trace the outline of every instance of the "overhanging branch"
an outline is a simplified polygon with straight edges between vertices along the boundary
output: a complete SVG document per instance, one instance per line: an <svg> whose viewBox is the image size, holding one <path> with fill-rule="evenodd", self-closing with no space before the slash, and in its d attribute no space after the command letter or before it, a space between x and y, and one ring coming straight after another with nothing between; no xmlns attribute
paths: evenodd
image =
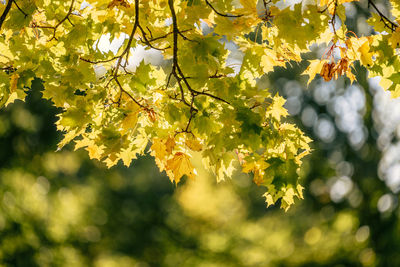
<svg viewBox="0 0 400 267"><path fill-rule="evenodd" d="M398 25L393 22L380 11L372 0L368 0L368 7L372 6L373 10L374 8L375 10L381 18L381 20L387 28L394 32L398 26Z"/></svg>

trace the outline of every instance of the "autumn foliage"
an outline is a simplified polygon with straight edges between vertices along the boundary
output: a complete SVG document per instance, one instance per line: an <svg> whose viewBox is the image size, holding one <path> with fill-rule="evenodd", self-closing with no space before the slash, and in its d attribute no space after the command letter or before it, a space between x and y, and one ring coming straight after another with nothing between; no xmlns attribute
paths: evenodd
<svg viewBox="0 0 400 267"><path fill-rule="evenodd" d="M294 4L288 1L283 5L274 0L223 0L219 1L205 0L83 0L60 1L38 0L9 0L0 5L0 103L3 106L24 98L33 78L40 78L46 85L42 95L63 109L56 126L65 133L58 149L71 142L75 142L75 148L85 148L91 158L103 161L109 168L121 161L128 167L137 156L149 151L161 171L166 171L172 182L178 183L184 176L195 178L197 173L190 159L194 153L200 154L204 165L216 175L218 180L230 177L235 167L245 173L252 173L256 184L266 188L265 200L269 206L281 198L281 207L286 209L294 203L294 197L302 198L302 187L297 180L303 157L310 153L310 139L295 125L286 120L285 99L259 86L257 82L261 77L279 67L288 67L293 63L303 61L305 53L312 51L312 47L326 47L323 56L311 59L303 74L308 76L308 84L319 74L326 81L346 76L351 83L356 82L355 63L368 69L369 77L381 76L381 85L392 92L393 98L400 94L398 49L400 41L400 30L396 20L400 14L399 4L392 0L392 15L384 16L372 0L366 0L372 15L367 21L376 31L372 36L358 36L346 28L346 3L353 0L312 0ZM134 49L140 47L156 52L163 58L159 63L145 60L134 66ZM116 53L102 51L99 47L99 39L106 35L111 39L122 38L123 42ZM233 63L231 56L233 50L239 51L242 57L239 63Z"/></svg>

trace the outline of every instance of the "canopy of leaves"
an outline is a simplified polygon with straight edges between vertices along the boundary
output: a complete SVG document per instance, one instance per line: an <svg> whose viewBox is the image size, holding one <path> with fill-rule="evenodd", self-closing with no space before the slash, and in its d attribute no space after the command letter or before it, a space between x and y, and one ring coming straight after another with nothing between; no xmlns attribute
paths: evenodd
<svg viewBox="0 0 400 267"><path fill-rule="evenodd" d="M276 207L266 208L263 199L259 197L264 189L251 183L247 174L235 173L233 179L216 186L215 177L202 167L199 153L191 159L199 174L197 181L189 180L177 188L169 182L165 174L158 172L151 157L140 157L129 169L121 165L110 169L89 158L85 150L73 151L73 144L68 145L61 151L55 152L54 148L61 137L54 124L58 110L48 101L40 99L41 83L35 79L25 102L17 101L0 112L0 265L5 266L93 266L97 267L166 266L298 266L399 266L400 227L398 198L377 174L381 153L376 144L378 136L371 130L362 148L354 148L344 132L335 129L335 138L328 142L322 140L315 127L304 127L307 134L314 139L315 152L304 160L301 174L305 199L284 213ZM336 82L312 84L309 90L302 90L299 83L290 79L302 71L302 66L288 70L279 69L272 79L271 88L279 88L290 104L296 90L301 100L303 111L292 117L300 122L304 113L312 107L320 118L331 119L336 128L335 115L328 113L319 100L322 85L331 88ZM382 106L370 106L381 96L365 94L365 116L362 122L370 130L377 121L372 122L371 114L377 112ZM358 86L347 85L345 92L335 92L326 105L344 99L351 100L353 90L364 91ZM399 161L390 152L393 165L385 169L396 168ZM396 123L391 123L395 132L399 124L399 118ZM398 138L391 148L399 148ZM342 79L335 86L340 87L344 84ZM347 112L345 117L351 117L355 114ZM393 100L391 104L398 105L399 100ZM363 83L363 87L367 89L369 84Z"/></svg>
<svg viewBox="0 0 400 267"><path fill-rule="evenodd" d="M59 149L73 140L76 149L85 147L90 157L105 162L109 168L121 160L127 166L149 147L160 170L165 170L172 182L178 183L184 175L193 179L197 173L191 161L192 153L201 152L204 166L214 172L219 180L230 177L234 168L239 167L245 173L253 173L255 183L266 188L265 198L268 206L281 199L281 207L286 210L294 201L294 197L302 198L302 187L298 182L298 173L303 157L310 152L310 139L295 125L286 121L285 100L257 83L264 74L303 60L303 56L313 46L328 45L322 59L310 59L310 64L303 74L309 75L309 83L318 73L327 81L346 75L352 83L356 78L352 71L356 61L368 69L370 77L380 76L382 86L391 91L393 96L399 95L398 80L399 61L397 53L400 37L400 30L396 22L383 14L371 0L366 0L375 14L367 21L376 29L376 34L359 37L346 29L346 0L288 2L245 0L236 1L186 0L91 0L85 1L10 0L0 4L0 101L2 106L24 98L33 78L40 78L44 83L43 96L63 110L57 122L57 128L65 133L64 138L59 144ZM163 62L156 64L144 61L133 67L133 48L139 47L160 52ZM115 54L101 52L99 41L103 35L124 39ZM232 64L230 46L241 52L242 58L238 68ZM398 2L392 1L392 15L396 17L400 14Z"/></svg>

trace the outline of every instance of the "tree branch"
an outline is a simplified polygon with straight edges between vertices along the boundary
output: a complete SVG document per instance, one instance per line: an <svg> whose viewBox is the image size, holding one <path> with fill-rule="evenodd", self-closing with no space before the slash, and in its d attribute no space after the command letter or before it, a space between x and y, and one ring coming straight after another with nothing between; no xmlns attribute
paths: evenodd
<svg viewBox="0 0 400 267"><path fill-rule="evenodd" d="M81 60L92 64L107 63L119 58L121 56L116 56L110 59L104 60L93 61L88 59L82 58L80 57L79 59Z"/></svg>
<svg viewBox="0 0 400 267"><path fill-rule="evenodd" d="M11 1L14 2L14 3L19 11L25 16L25 18L29 15L25 13L19 6L15 0Z"/></svg>
<svg viewBox="0 0 400 267"><path fill-rule="evenodd" d="M148 108L141 104L130 94L124 89L118 79L118 75L119 69L122 65L121 64L122 60L125 55L128 57L132 42L137 29L139 24L139 0L135 0L135 20L134 25L127 44L124 50L121 55L118 58L117 56L118 60L113 74L113 78L118 86L121 92L122 92L128 95L137 105L146 110L148 110Z"/></svg>
<svg viewBox="0 0 400 267"><path fill-rule="evenodd" d="M223 99L206 92L201 92L196 90L192 88L188 81L188 79L183 73L179 65L178 60L178 35L181 35L184 40L189 40L185 38L179 30L177 22L177 19L174 7L174 0L168 0L168 2L172 17L173 37L173 62L172 69L167 82L167 88L170 81L171 76L174 76L176 78L180 91L181 97L181 101L186 105L190 107L190 116L187 124L185 128L181 132L177 132L176 134L184 132L187 133L191 133L191 131L189 130L192 119L194 118L198 111L198 109L194 107L194 98L198 95L205 95L228 104L230 104L229 102ZM186 101L183 86L181 85L182 80L185 85L191 96L190 104Z"/></svg>
<svg viewBox="0 0 400 267"><path fill-rule="evenodd" d="M398 26L398 25L393 22L388 18L380 11L372 0L368 0L368 7L372 6L381 18L381 20L385 25L385 26L393 32L395 31Z"/></svg>
<svg viewBox="0 0 400 267"><path fill-rule="evenodd" d="M175 11L173 4L173 0L168 1L171 12L172 17L173 35L173 62L172 71L170 75L170 76L173 75L177 80L181 90L182 96L182 100L186 105L187 103L185 99L184 100L183 90L181 86L180 81L182 80L193 97L197 95L205 95L230 105L231 104L227 101L223 99L213 95L209 93L197 91L192 88L187 80L187 78L183 73L178 63L178 38L179 30L177 22L177 19ZM168 81L167 86L168 86L169 82Z"/></svg>
<svg viewBox="0 0 400 267"><path fill-rule="evenodd" d="M37 25L33 25L33 28L50 29L54 30L53 31L53 35L49 41L53 40L53 39L57 40L56 36L56 32L59 26L63 24L66 20L70 21L69 18L69 17L72 13L75 0L72 0L68 11L64 18L58 22L55 26L47 26ZM71 22L70 23L73 25Z"/></svg>
<svg viewBox="0 0 400 267"><path fill-rule="evenodd" d="M234 18L242 17L244 15L235 15L225 14L221 13L214 8L208 0L205 0L206 4L217 14L220 16Z"/></svg>
<svg viewBox="0 0 400 267"><path fill-rule="evenodd" d="M13 0L8 0L7 4L0 18L0 28L1 30L2 25L6 18L8 13L9 13L10 10L13 2L15 1Z"/></svg>
<svg viewBox="0 0 400 267"><path fill-rule="evenodd" d="M141 32L142 32L142 36L144 40L141 40L142 42L151 48L153 48L153 49L162 51L170 48L170 46L168 46L164 48L159 48L152 45L150 40L148 39L146 35L147 35L143 28L142 28L140 24L138 24L138 26Z"/></svg>

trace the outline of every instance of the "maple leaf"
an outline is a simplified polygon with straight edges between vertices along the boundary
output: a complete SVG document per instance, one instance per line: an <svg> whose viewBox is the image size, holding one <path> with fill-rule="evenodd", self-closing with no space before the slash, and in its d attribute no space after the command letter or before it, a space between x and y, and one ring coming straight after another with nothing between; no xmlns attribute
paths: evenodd
<svg viewBox="0 0 400 267"><path fill-rule="evenodd" d="M263 177L264 175L264 171L258 170L254 172L253 182L257 185L260 186L264 181Z"/></svg>
<svg viewBox="0 0 400 267"><path fill-rule="evenodd" d="M197 139L186 139L185 142L186 146L190 148L191 150L196 151L201 151L203 147Z"/></svg>
<svg viewBox="0 0 400 267"><path fill-rule="evenodd" d="M132 160L137 158L136 154L139 152L137 149L133 149L133 147L128 147L130 148L125 149L120 152L118 156L122 159L124 165L128 167L129 167L132 161Z"/></svg>
<svg viewBox="0 0 400 267"><path fill-rule="evenodd" d="M400 27L397 27L395 31L396 32L393 32L389 38L389 43L393 49L398 48L400 45Z"/></svg>
<svg viewBox="0 0 400 267"><path fill-rule="evenodd" d="M297 195L294 190L293 188L289 188L284 190L284 196L282 198L282 206L286 213L287 212L289 208L293 203L294 205L294 196L296 196Z"/></svg>
<svg viewBox="0 0 400 267"><path fill-rule="evenodd" d="M151 149L151 155L161 160L165 158L168 155L166 146L162 140L158 138L154 138L152 142L154 142L153 143L150 149Z"/></svg>
<svg viewBox="0 0 400 267"><path fill-rule="evenodd" d="M266 200L264 201L267 203L267 207L268 207L274 204L275 202L271 194L267 192L262 196L264 196Z"/></svg>
<svg viewBox="0 0 400 267"><path fill-rule="evenodd" d="M335 13L337 6L337 5L342 4L347 2L360 1L358 0L320 0L320 6L327 6L328 8L329 13L333 15Z"/></svg>
<svg viewBox="0 0 400 267"><path fill-rule="evenodd" d="M392 98L400 95L397 77L400 67L397 57L400 37L398 22L385 21L378 12L368 21L378 32L359 38L347 31L346 6L342 4L353 0L287 1L283 7L280 1L268 1L267 8L258 0L212 1L192 1L86 0L90 6L81 10L77 1L23 1L20 7L28 16L24 16L14 6L11 12L2 14L0 46L0 106L11 103L16 99L24 99L34 77L43 81L43 97L52 101L62 112L56 128L65 133L59 147L77 139L75 148L87 148L90 157L99 159L111 167L121 160L127 166L139 155L145 154L148 141L152 140L150 152L160 170L166 170L172 182L178 183L183 175L193 177L195 171L190 161L190 155L181 151L198 151L204 165L215 173L218 182L232 175L239 157L243 172L253 173L255 183L267 188L267 205L271 205L280 199L284 209L293 204L293 197L301 197L296 170L301 167L303 157L311 152L308 138L294 125L285 124L284 119L289 114L284 106L286 100L265 88L259 88L264 74L306 59L310 64L302 74L308 76L307 86L319 74L327 81L346 75L352 83L356 78L352 71L357 60L367 69L369 77L380 76L382 85L392 92ZM160 51L161 62L148 58L141 59L133 58L132 50ZM320 59L313 57L312 47L323 44L329 46ZM113 51L103 51L104 42L112 43L118 39L122 43ZM227 63L237 55L228 47L234 47L244 56L232 64ZM206 34L198 22L205 22L215 34ZM391 0L393 16L400 14L397 1ZM229 45L221 44L221 37L230 41Z"/></svg>
<svg viewBox="0 0 400 267"><path fill-rule="evenodd" d="M96 159L100 160L104 151L104 146L99 146L93 143L86 147L86 149L89 153L89 157L92 159Z"/></svg>
<svg viewBox="0 0 400 267"><path fill-rule="evenodd" d="M303 199L304 198L303 193L304 187L299 184L296 186L296 188L297 192L300 199Z"/></svg>
<svg viewBox="0 0 400 267"><path fill-rule="evenodd" d="M112 9L111 8L120 6L124 7L129 8L130 6L128 2L124 0L112 0L107 7L108 8Z"/></svg>
<svg viewBox="0 0 400 267"><path fill-rule="evenodd" d="M130 112L126 115L121 124L122 130L122 134L124 134L128 132L130 130L135 128L138 120L138 112L133 111L131 112Z"/></svg>
<svg viewBox="0 0 400 267"><path fill-rule="evenodd" d="M335 68L336 70L335 64L336 66L335 62L331 62L331 63L326 62L322 67L320 74L324 79L325 81L329 81L334 77L335 73Z"/></svg>
<svg viewBox="0 0 400 267"><path fill-rule="evenodd" d="M285 117L289 114L285 108L282 106L284 105L286 101L283 97L277 95L273 98L273 102L271 106L269 107L267 112L266 113L267 116L271 116L277 120L279 121L281 117Z"/></svg>
<svg viewBox="0 0 400 267"><path fill-rule="evenodd" d="M256 168L256 164L254 160L250 161L247 161L242 164L242 172L247 173L251 172L252 171Z"/></svg>
<svg viewBox="0 0 400 267"><path fill-rule="evenodd" d="M176 143L174 137L170 137L166 140L165 145L167 154L171 154L174 148Z"/></svg>
<svg viewBox="0 0 400 267"><path fill-rule="evenodd" d="M373 54L374 53L370 52L370 41L368 40L366 40L360 47L358 50L360 52L361 56L360 55L361 62L363 65L368 66L372 66L373 62L372 58Z"/></svg>
<svg viewBox="0 0 400 267"><path fill-rule="evenodd" d="M194 179L195 175L195 170L192 164L191 164L189 156L181 152L178 152L174 154L173 158L169 159L167 162L167 170L171 171L173 175L173 180L174 180L177 185L181 179L182 176L187 175L189 178Z"/></svg>
<svg viewBox="0 0 400 267"><path fill-rule="evenodd" d="M121 130L122 134L125 134L131 130L136 128L138 119L138 116L141 110L141 107L134 102L132 101L127 100L127 103L123 111L123 116L124 116L121 123Z"/></svg>
<svg viewBox="0 0 400 267"><path fill-rule="evenodd" d="M61 150L66 144L70 142L76 137L82 134L83 132L83 130L72 130L68 132L63 136L63 138L59 143L57 149L57 151Z"/></svg>
<svg viewBox="0 0 400 267"><path fill-rule="evenodd" d="M19 77L20 77L19 74L15 73L16 74L11 75L10 80L10 92L14 92L16 91Z"/></svg>

